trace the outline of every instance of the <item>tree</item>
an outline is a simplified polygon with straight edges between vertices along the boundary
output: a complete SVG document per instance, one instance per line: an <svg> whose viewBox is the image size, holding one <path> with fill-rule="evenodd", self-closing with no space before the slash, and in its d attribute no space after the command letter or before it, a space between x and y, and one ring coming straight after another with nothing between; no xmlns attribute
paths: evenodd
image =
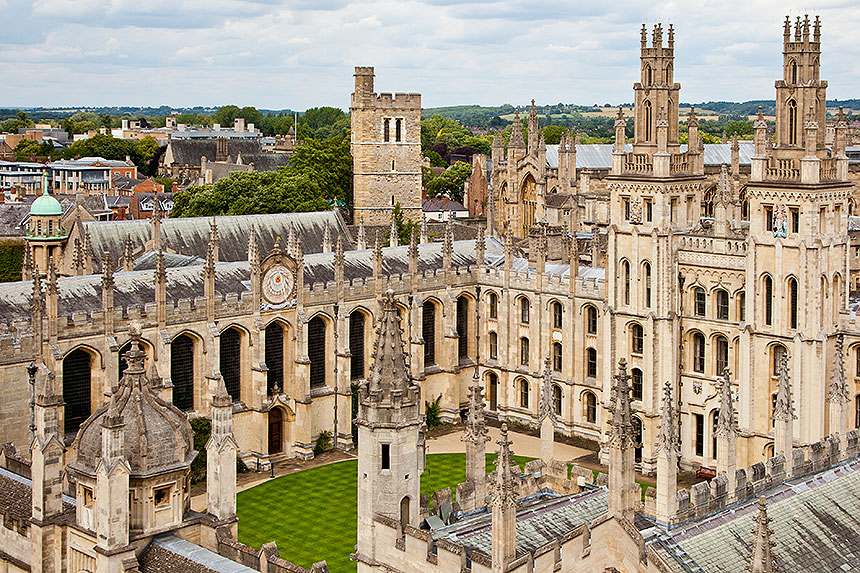
<svg viewBox="0 0 860 573"><path fill-rule="evenodd" d="M404 216L400 203L398 201L394 207L392 213L397 231L398 235L398 242L401 244L407 244L411 241L411 236L419 231L420 227L420 224Z"/></svg>
<svg viewBox="0 0 860 573"><path fill-rule="evenodd" d="M740 138L752 137L754 131L752 125L749 121L729 121L726 126L725 130L728 137L732 137L736 132Z"/></svg>
<svg viewBox="0 0 860 573"><path fill-rule="evenodd" d="M236 117L244 118L246 126L250 123L255 124L255 127L260 125L263 119L262 113L258 111L256 107L249 106L241 108Z"/></svg>
<svg viewBox="0 0 860 573"><path fill-rule="evenodd" d="M294 175L304 175L318 184L321 190L323 199L339 199L348 204L352 204L352 159L349 149L349 137L340 138L334 137L323 140L308 139L295 150L286 169L287 173Z"/></svg>
<svg viewBox="0 0 860 573"><path fill-rule="evenodd" d="M472 169L471 165L462 161L458 161L439 176L433 177L429 170L422 170L424 177L425 187L430 197L444 196L454 201L462 203L464 191L463 187L466 180L471 175Z"/></svg>
<svg viewBox="0 0 860 573"><path fill-rule="evenodd" d="M241 110L238 106L232 105L227 105L219 108L214 115L213 122L225 127L232 127L234 119L237 117L241 117Z"/></svg>
<svg viewBox="0 0 860 573"><path fill-rule="evenodd" d="M53 145L49 142L45 142L22 139L17 145L14 150L17 161L26 161L34 157L40 157L49 158L54 150Z"/></svg>

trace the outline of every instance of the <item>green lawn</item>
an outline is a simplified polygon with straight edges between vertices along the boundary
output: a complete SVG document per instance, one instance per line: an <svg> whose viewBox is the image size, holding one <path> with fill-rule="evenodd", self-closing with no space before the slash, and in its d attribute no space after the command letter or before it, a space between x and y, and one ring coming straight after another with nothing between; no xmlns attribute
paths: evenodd
<svg viewBox="0 0 860 573"><path fill-rule="evenodd" d="M355 564L348 560L356 541L356 505L357 461L351 460L302 471L277 478L238 494L239 541L257 548L267 541L276 541L281 557L307 568L317 561L326 560L332 573L355 572ZM421 492L429 494L444 487L450 487L465 481L465 454L429 454L427 458L427 466L421 480ZM495 455L487 455L487 471L494 469ZM530 459L514 455L513 460L521 465Z"/></svg>

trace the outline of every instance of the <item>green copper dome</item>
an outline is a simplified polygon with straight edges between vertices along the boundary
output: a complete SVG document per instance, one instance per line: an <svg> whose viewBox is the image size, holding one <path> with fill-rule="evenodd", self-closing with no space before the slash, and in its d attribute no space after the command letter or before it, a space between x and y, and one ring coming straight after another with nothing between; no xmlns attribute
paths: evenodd
<svg viewBox="0 0 860 573"><path fill-rule="evenodd" d="M62 215L62 209L60 203L53 197L50 194L46 193L36 199L31 206L30 213L31 216L58 216Z"/></svg>

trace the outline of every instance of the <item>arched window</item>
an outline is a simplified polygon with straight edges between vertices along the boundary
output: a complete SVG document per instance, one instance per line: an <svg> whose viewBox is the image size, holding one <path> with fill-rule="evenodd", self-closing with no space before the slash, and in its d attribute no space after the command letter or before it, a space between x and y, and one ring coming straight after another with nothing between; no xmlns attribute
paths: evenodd
<svg viewBox="0 0 860 573"><path fill-rule="evenodd" d="M456 329L458 336L458 358L461 360L468 358L468 344L469 340L468 325L468 312L469 302L466 296L461 295L457 300L456 309Z"/></svg>
<svg viewBox="0 0 860 573"><path fill-rule="evenodd" d="M643 267L644 287L644 305L649 308L652 306L651 295L652 295L651 276L651 266L649 262L644 262L642 266Z"/></svg>
<svg viewBox="0 0 860 573"><path fill-rule="evenodd" d="M716 352L715 371L715 375L720 376L728 366L729 362L728 359L729 345L728 341L725 337L719 336L715 340Z"/></svg>
<svg viewBox="0 0 860 573"><path fill-rule="evenodd" d="M644 128L644 141L651 141L652 137L652 130L653 114L652 109L651 102L646 100L644 103L644 119L645 123Z"/></svg>
<svg viewBox="0 0 860 573"><path fill-rule="evenodd" d="M401 537L405 537L406 528L409 524L410 520L410 499L408 496L404 496L400 502L400 518L399 522L400 528L400 533ZM399 119L398 121L398 129L399 127Z"/></svg>
<svg viewBox="0 0 860 573"><path fill-rule="evenodd" d="M553 328L558 329L562 329L563 320L562 316L563 310L561 303L554 301L551 305L552 312Z"/></svg>
<svg viewBox="0 0 860 573"><path fill-rule="evenodd" d="M797 84L798 82L798 67L796 61L792 60L791 65L791 83L793 84Z"/></svg>
<svg viewBox="0 0 860 573"><path fill-rule="evenodd" d="M530 301L525 297L520 297L520 322L524 324L529 324L530 315Z"/></svg>
<svg viewBox="0 0 860 573"><path fill-rule="evenodd" d="M588 348L586 351L586 367L587 377L592 378L597 378L598 367L597 352L594 348Z"/></svg>
<svg viewBox="0 0 860 573"><path fill-rule="evenodd" d="M498 295L492 292L488 294L489 319L497 319L498 315Z"/></svg>
<svg viewBox="0 0 860 573"><path fill-rule="evenodd" d="M789 301L789 309L788 316L790 328L795 329L798 327L798 281L792 277L788 279Z"/></svg>
<svg viewBox="0 0 860 573"><path fill-rule="evenodd" d="M554 384L552 388L553 402L553 410L557 416L561 416L562 412L562 391L560 386Z"/></svg>
<svg viewBox="0 0 860 573"><path fill-rule="evenodd" d="M771 349L771 376L775 378L779 376L780 364L783 356L786 352L785 346L778 344L774 344Z"/></svg>
<svg viewBox="0 0 860 573"><path fill-rule="evenodd" d="M356 310L349 315L349 336L350 364L350 377L352 380L365 378L365 317L363 313Z"/></svg>
<svg viewBox="0 0 860 573"><path fill-rule="evenodd" d="M637 368L633 368L631 371L632 389L632 400L643 400L643 373L641 369Z"/></svg>
<svg viewBox="0 0 860 573"><path fill-rule="evenodd" d="M489 407L490 411L496 411L498 402L498 376L493 372L488 372L488 385Z"/></svg>
<svg viewBox="0 0 860 573"><path fill-rule="evenodd" d="M737 314L739 322L744 322L746 313L745 304L745 291L741 291L736 294L737 306Z"/></svg>
<svg viewBox="0 0 860 573"><path fill-rule="evenodd" d="M220 344L219 367L224 380L226 389L233 401L241 401L241 334L236 328L229 328L220 334Z"/></svg>
<svg viewBox="0 0 860 573"><path fill-rule="evenodd" d="M646 64L645 67L645 86L649 86L653 85L653 71L650 65Z"/></svg>
<svg viewBox="0 0 860 573"><path fill-rule="evenodd" d="M519 383L520 403L521 408L529 408L529 385L528 381L524 379L520 379Z"/></svg>
<svg viewBox="0 0 860 573"><path fill-rule="evenodd" d="M490 331L488 336L489 342L489 359L498 359L498 336L496 332Z"/></svg>
<svg viewBox="0 0 860 573"><path fill-rule="evenodd" d="M717 437L717 431L719 414L718 410L714 409L711 415L712 425L711 423L712 433L712 457L715 461L717 458L717 454L718 450L717 445L718 444Z"/></svg>
<svg viewBox="0 0 860 573"><path fill-rule="evenodd" d="M842 297L841 282L840 277L838 274L833 277L832 289L832 302L831 306L832 312L832 320L835 324L838 320L839 312L843 301Z"/></svg>
<svg viewBox="0 0 860 573"><path fill-rule="evenodd" d="M789 145L796 145L798 141L797 131L798 129L798 125L797 104L793 99L788 101L787 108L788 106L788 127Z"/></svg>
<svg viewBox="0 0 860 573"><path fill-rule="evenodd" d="M766 274L763 280L764 300L765 324L770 326L773 322L773 282L771 277Z"/></svg>
<svg viewBox="0 0 860 573"><path fill-rule="evenodd" d="M631 279L630 268L630 264L627 260L623 261L621 266L622 268L623 294L623 302L626 306L630 304L630 287Z"/></svg>
<svg viewBox="0 0 860 573"><path fill-rule="evenodd" d="M590 305L586 307L586 330L588 334L596 335L598 328L598 314L597 309L593 306Z"/></svg>
<svg viewBox="0 0 860 573"><path fill-rule="evenodd" d="M76 433L81 423L89 417L91 408L91 354L81 349L76 349L65 357L62 364L64 412L64 433Z"/></svg>
<svg viewBox="0 0 860 573"><path fill-rule="evenodd" d="M706 293L703 287L693 287L694 309L694 315L704 317L706 314Z"/></svg>
<svg viewBox="0 0 860 573"><path fill-rule="evenodd" d="M729 320L729 295L727 291L720 289L716 291L717 317L720 320Z"/></svg>
<svg viewBox="0 0 860 573"><path fill-rule="evenodd" d="M553 370L557 372L562 372L562 347L561 343L555 342L552 346L552 358Z"/></svg>
<svg viewBox="0 0 860 573"><path fill-rule="evenodd" d="M583 392L583 402L584 416L587 423L596 424L597 403L596 396L591 392Z"/></svg>
<svg viewBox="0 0 860 573"><path fill-rule="evenodd" d="M384 119L383 132L383 141L385 142L389 142L390 140L390 121L389 117Z"/></svg>
<svg viewBox="0 0 860 573"><path fill-rule="evenodd" d="M425 367L436 364L435 355L435 304L430 300L423 302L422 309L422 336L424 340L424 361Z"/></svg>
<svg viewBox="0 0 860 573"><path fill-rule="evenodd" d="M189 335L181 334L172 341L170 346L171 364L171 379L173 386L172 403L182 411L189 411L193 409L194 395L194 341Z"/></svg>
<svg viewBox="0 0 860 573"><path fill-rule="evenodd" d="M326 360L327 356L326 345L326 323L321 317L317 316L310 320L308 324L308 355L310 362L310 388L321 387L326 385Z"/></svg>
<svg viewBox="0 0 860 573"><path fill-rule="evenodd" d="M705 338L701 333L695 332L692 337L693 347L693 369L695 372L704 373L705 369Z"/></svg>
<svg viewBox="0 0 860 573"><path fill-rule="evenodd" d="M529 339L526 337L522 337L520 340L520 364L526 367L529 363Z"/></svg>
<svg viewBox="0 0 860 573"><path fill-rule="evenodd" d="M279 388L282 392L284 389L284 328L278 323L274 321L265 328L265 361L267 368L267 390L269 395L274 394L275 388Z"/></svg>
<svg viewBox="0 0 860 573"><path fill-rule="evenodd" d="M631 327L631 352L635 354L642 354L644 350L644 330L642 326L634 323Z"/></svg>

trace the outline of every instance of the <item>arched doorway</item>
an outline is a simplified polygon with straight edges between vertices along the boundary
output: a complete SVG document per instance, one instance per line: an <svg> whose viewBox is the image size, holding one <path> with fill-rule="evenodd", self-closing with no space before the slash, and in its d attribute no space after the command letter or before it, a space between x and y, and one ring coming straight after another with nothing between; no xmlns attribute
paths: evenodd
<svg viewBox="0 0 860 573"><path fill-rule="evenodd" d="M87 419L91 411L91 354L81 349L76 349L66 356L62 364L63 380L63 399L65 403L64 414L64 433L75 433L83 421Z"/></svg>
<svg viewBox="0 0 860 573"><path fill-rule="evenodd" d="M522 206L522 237L528 237L530 228L534 225L537 201L536 196L536 183L534 177L529 173L524 180L521 188Z"/></svg>
<svg viewBox="0 0 860 573"><path fill-rule="evenodd" d="M269 411L268 420L268 453L271 455L283 452L283 427L284 417L281 408L274 408Z"/></svg>

